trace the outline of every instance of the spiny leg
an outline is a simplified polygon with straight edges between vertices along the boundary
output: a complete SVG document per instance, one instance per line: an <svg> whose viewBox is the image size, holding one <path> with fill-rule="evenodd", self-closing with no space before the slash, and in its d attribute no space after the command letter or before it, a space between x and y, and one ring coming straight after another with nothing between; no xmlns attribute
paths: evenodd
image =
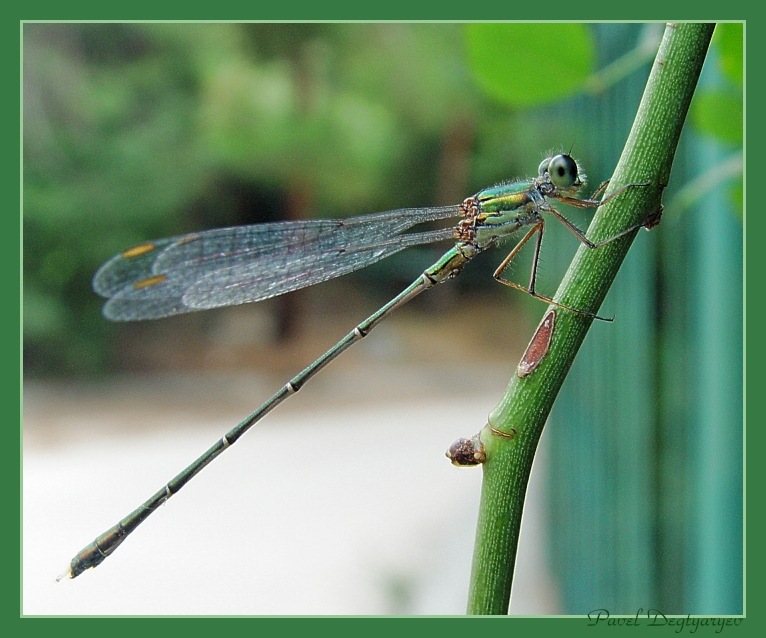
<svg viewBox="0 0 766 638"><path fill-rule="evenodd" d="M648 216L646 220L621 231L615 235L596 243L589 240L582 231L557 210L553 207L549 205L546 211L551 213L584 245L590 249L596 249L614 241L634 231L646 226L653 215Z"/></svg>
<svg viewBox="0 0 766 638"><path fill-rule="evenodd" d="M595 190L591 195L589 199L593 199L595 198L607 187L611 180L607 179L602 182L601 183Z"/></svg>
<svg viewBox="0 0 766 638"><path fill-rule="evenodd" d="M544 220L541 220L533 226L510 252L497 268L493 275L494 279L500 283L509 286L526 293L537 299L572 312L604 321L610 321L614 319L601 317L593 313L576 309L556 301L535 291L537 269L544 228ZM535 233L537 234L533 256L529 287L526 288L502 276L504 271L523 246L528 242Z"/></svg>
<svg viewBox="0 0 766 638"><path fill-rule="evenodd" d="M521 290L530 294L535 294L523 287L502 277L503 273L513 259L534 234L538 233L532 267L530 282L530 289L534 290L536 275L536 269L545 221L541 220L531 228L509 253L499 265L493 274L493 278L499 282Z"/></svg>
<svg viewBox="0 0 766 638"><path fill-rule="evenodd" d="M627 184L620 187L614 192L607 196L601 199L594 199L609 184L610 180L605 180L599 186L589 198L566 197L566 195L557 199L567 204L580 208L591 208L600 206L609 202L628 189L634 187L645 186L649 186L650 182Z"/></svg>
<svg viewBox="0 0 766 638"><path fill-rule="evenodd" d="M595 243L588 239L582 231L553 207L548 204L546 210L551 213L569 230L574 234L581 243L591 249L598 248L641 228L651 229L658 223L662 211L651 213L641 222L621 231L615 235L599 242ZM580 208L591 208L600 206L610 201L629 188L637 186L648 186L650 182L624 185L608 196L600 200L594 199L608 184L609 180L602 182L590 198L586 199L563 197L558 199L564 203Z"/></svg>
<svg viewBox="0 0 766 638"><path fill-rule="evenodd" d="M544 219L536 223L518 243L498 267L493 276L500 283L510 286L548 303L576 313L605 321L612 321L612 318L604 318L589 312L570 307L555 301L551 298L536 292L535 287L538 262L544 228ZM596 249L612 242L641 228L651 229L658 224L662 213L662 208L650 214L641 222L621 231L615 235L599 242L595 243L588 239L582 231L547 202L543 210L551 213L584 245L590 249ZM529 287L524 287L503 277L503 273L513 259L535 233L538 234L534 251ZM606 180L599 185L590 198L584 199L569 197L558 197L559 201L580 208L595 208L607 203L629 188L637 186L648 186L650 182L630 184L624 185L608 196L601 199L594 199L606 188L610 180Z"/></svg>

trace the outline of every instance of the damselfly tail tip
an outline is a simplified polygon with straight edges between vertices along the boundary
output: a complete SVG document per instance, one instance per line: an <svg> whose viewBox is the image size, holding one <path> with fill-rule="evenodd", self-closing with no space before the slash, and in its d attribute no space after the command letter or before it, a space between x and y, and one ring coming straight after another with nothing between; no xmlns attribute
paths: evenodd
<svg viewBox="0 0 766 638"><path fill-rule="evenodd" d="M61 573L60 575L56 577L56 582L59 582L65 579L70 579L74 578L71 568L71 566L68 566L65 572Z"/></svg>

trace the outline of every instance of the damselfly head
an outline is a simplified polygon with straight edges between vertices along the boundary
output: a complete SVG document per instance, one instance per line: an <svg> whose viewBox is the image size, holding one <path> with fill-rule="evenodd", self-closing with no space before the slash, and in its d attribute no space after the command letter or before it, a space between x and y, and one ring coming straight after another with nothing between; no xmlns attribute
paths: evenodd
<svg viewBox="0 0 766 638"><path fill-rule="evenodd" d="M562 190L579 189L585 182L585 177L576 161L569 154L560 154L544 159L541 163L538 170L540 178L549 182L558 189Z"/></svg>

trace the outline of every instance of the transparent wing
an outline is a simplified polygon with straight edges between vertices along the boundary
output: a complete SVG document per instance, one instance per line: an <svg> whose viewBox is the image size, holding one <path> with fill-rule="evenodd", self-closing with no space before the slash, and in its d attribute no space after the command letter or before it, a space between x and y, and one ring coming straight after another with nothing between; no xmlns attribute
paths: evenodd
<svg viewBox="0 0 766 638"><path fill-rule="evenodd" d="M407 247L449 239L454 236L451 228L419 233L403 234L406 230L419 223L459 216L459 206L434 208L404 209L340 220L321 220L270 223L212 230L140 244L124 251L105 263L94 276L94 291L108 299L103 312L109 319L122 321L157 318L199 310L258 301L330 279L364 267Z"/></svg>

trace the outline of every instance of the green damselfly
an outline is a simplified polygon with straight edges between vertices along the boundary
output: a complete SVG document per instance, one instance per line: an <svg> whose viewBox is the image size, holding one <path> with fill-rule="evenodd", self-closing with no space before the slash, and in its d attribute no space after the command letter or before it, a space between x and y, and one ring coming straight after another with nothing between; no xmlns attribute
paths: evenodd
<svg viewBox="0 0 766 638"><path fill-rule="evenodd" d="M458 205L431 208L403 209L340 220L289 221L212 230L143 243L127 249L106 262L94 276L94 291L108 299L104 307L105 317L117 321L152 319L212 308L258 301L321 282L363 268L408 247L450 240L455 244L410 285L360 324L292 379L144 503L80 551L72 560L65 576L72 578L101 563L138 525L271 410L302 387L312 377L396 310L429 288L457 276L475 256L528 226L529 230L496 269L494 279L564 309L591 317L597 315L559 303L536 291L537 266L545 223L543 213L551 213L588 248L598 248L641 227L652 227L659 219L655 216L595 244L550 204L551 199L580 208L596 208L635 184L623 186L604 199L595 199L607 183L603 183L589 199L575 197L586 181L576 161L566 153L543 159L534 179L504 183L481 191ZM535 236L530 282L526 287L504 278L503 273L519 250ZM415 225L459 217L454 227L407 233Z"/></svg>

